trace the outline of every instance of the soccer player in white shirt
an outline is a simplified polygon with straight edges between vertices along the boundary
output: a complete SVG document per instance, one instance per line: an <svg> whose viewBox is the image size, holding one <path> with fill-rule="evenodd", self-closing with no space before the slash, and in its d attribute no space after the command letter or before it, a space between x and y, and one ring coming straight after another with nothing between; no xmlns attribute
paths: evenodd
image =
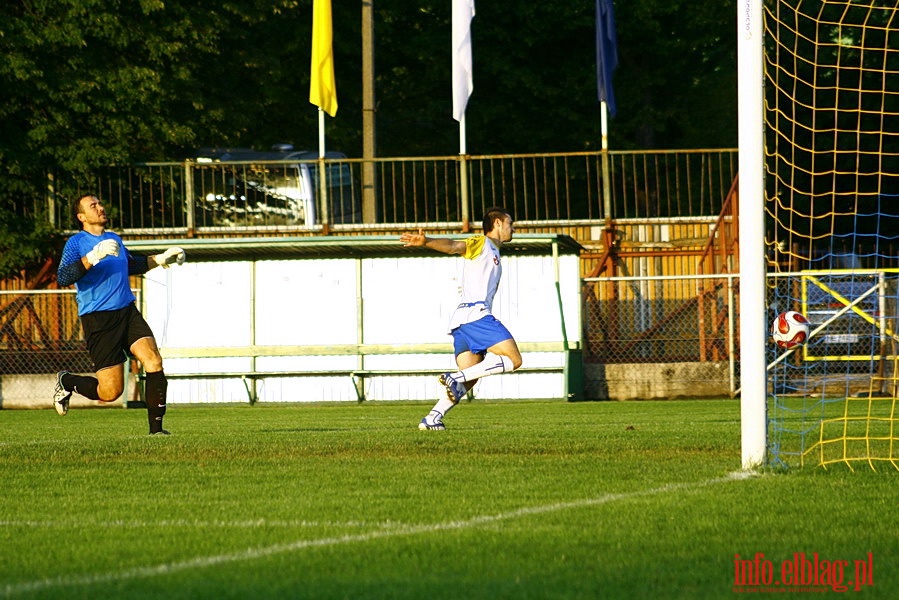
<svg viewBox="0 0 899 600"><path fill-rule="evenodd" d="M463 268L460 303L451 316L448 330L454 341L454 350L458 371L440 375L439 380L446 389L446 397L439 400L418 426L423 430L445 430L444 417L474 385L477 378L517 370L522 364L521 353L510 332L492 315L492 304L502 273L500 250L503 244L511 240L514 232L512 217L504 208L494 207L487 210L483 219L483 234L473 236L463 241L444 238L428 238L423 232L402 234L400 240L406 247L424 247L447 254L461 255L465 260Z"/></svg>

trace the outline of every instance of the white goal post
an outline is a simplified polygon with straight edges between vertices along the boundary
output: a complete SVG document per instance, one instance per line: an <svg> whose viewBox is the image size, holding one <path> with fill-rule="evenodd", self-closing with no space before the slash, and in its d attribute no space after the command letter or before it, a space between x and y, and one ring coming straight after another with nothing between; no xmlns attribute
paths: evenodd
<svg viewBox="0 0 899 600"><path fill-rule="evenodd" d="M766 387L767 383L765 346L766 342L765 302L764 149L764 115L763 54L764 13L762 0L739 0L737 14L738 58L739 193L740 328L741 386L741 446L742 468L748 470L764 465L766 458Z"/></svg>

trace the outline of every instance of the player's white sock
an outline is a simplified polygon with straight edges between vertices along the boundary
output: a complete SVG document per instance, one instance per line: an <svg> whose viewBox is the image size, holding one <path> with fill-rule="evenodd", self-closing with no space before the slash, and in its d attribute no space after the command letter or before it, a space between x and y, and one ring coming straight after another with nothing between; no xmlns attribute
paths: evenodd
<svg viewBox="0 0 899 600"><path fill-rule="evenodd" d="M485 356L484 360L472 366L451 375L459 381L471 381L486 376L498 374L505 372L510 372L514 370L511 359L505 356L499 356L488 352Z"/></svg>
<svg viewBox="0 0 899 600"><path fill-rule="evenodd" d="M446 398L441 398L434 406L426 418L429 423L432 423L442 421L443 417L456 405Z"/></svg>

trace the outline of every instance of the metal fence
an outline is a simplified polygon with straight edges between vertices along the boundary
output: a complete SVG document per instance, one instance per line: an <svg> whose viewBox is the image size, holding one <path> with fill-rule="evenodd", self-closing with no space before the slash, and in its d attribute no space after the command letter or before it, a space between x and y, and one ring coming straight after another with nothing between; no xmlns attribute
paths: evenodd
<svg viewBox="0 0 899 600"><path fill-rule="evenodd" d="M771 370L776 392L787 394L800 392L821 397L872 393L894 395L897 382L893 372L899 357L899 336L896 332L899 324L899 269L872 270L856 269L818 270L769 274L767 294L770 322L779 313L789 310L799 311L810 321L809 339L787 356L772 345L768 362L778 367Z"/></svg>
<svg viewBox="0 0 899 600"><path fill-rule="evenodd" d="M738 327L739 274L698 275L582 278L582 347L586 399L669 398L679 396L727 396L740 388ZM781 375L780 385L794 388L869 389L873 378L886 383L895 380L881 372L895 362L897 310L896 306L897 270L885 271L806 272L793 274L769 274L768 300L772 313L789 308L803 311L820 330L788 363L789 369ZM63 369L86 372L92 369L82 340L73 291L0 291L0 374L51 374ZM0 394L15 393L7 380L0 388ZM775 360L777 351L771 344L769 362ZM802 385L792 382L801 376Z"/></svg>
<svg viewBox="0 0 899 600"><path fill-rule="evenodd" d="M583 328L581 335L584 366L584 397L588 399L626 399L708 395L725 396L736 388L738 375L735 357L735 275L697 276L676 277L617 277L584 279L582 292ZM31 393L16 386L33 385L24 375L41 375L48 392L52 391L52 376L56 371L91 372L92 368L83 342L73 291L0 291L0 375L4 375L0 389L0 407L4 398Z"/></svg>
<svg viewBox="0 0 899 600"><path fill-rule="evenodd" d="M737 331L738 274L585 278L583 291L584 355L588 395L621 399L717 396L731 395L738 386Z"/></svg>
<svg viewBox="0 0 899 600"><path fill-rule="evenodd" d="M567 221L717 215L738 170L736 149L639 152L608 152L609 198L603 198L603 153L595 152L549 154L357 159L333 158L322 160L204 162L188 161L101 168L79 180L62 174L48 177L45 194L34 199L34 215L44 215L63 229L73 226L69 208L72 199L85 192L100 193L116 230L131 232L199 231L296 228L318 231L344 226L391 224L461 222L469 215L477 219L488 206L501 205L512 211L516 221Z"/></svg>
<svg viewBox="0 0 899 600"><path fill-rule="evenodd" d="M61 370L90 371L92 367L81 332L74 290L39 290L35 291L0 291L0 375L13 374L40 374L55 373Z"/></svg>

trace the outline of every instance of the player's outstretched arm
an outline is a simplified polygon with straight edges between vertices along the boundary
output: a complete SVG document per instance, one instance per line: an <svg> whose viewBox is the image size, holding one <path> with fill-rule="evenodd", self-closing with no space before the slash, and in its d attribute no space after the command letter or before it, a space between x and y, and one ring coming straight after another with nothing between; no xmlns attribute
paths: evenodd
<svg viewBox="0 0 899 600"><path fill-rule="evenodd" d="M440 252L448 254L463 254L465 251L465 242L454 240L447 238L430 238L424 235L422 229L419 229L418 233L412 233L408 232L404 233L400 236L400 241L406 247L425 247Z"/></svg>
<svg viewBox="0 0 899 600"><path fill-rule="evenodd" d="M156 266L160 266L166 269L172 264L182 265L186 259L186 254L184 250L179 247L171 247L164 252L151 257Z"/></svg>

